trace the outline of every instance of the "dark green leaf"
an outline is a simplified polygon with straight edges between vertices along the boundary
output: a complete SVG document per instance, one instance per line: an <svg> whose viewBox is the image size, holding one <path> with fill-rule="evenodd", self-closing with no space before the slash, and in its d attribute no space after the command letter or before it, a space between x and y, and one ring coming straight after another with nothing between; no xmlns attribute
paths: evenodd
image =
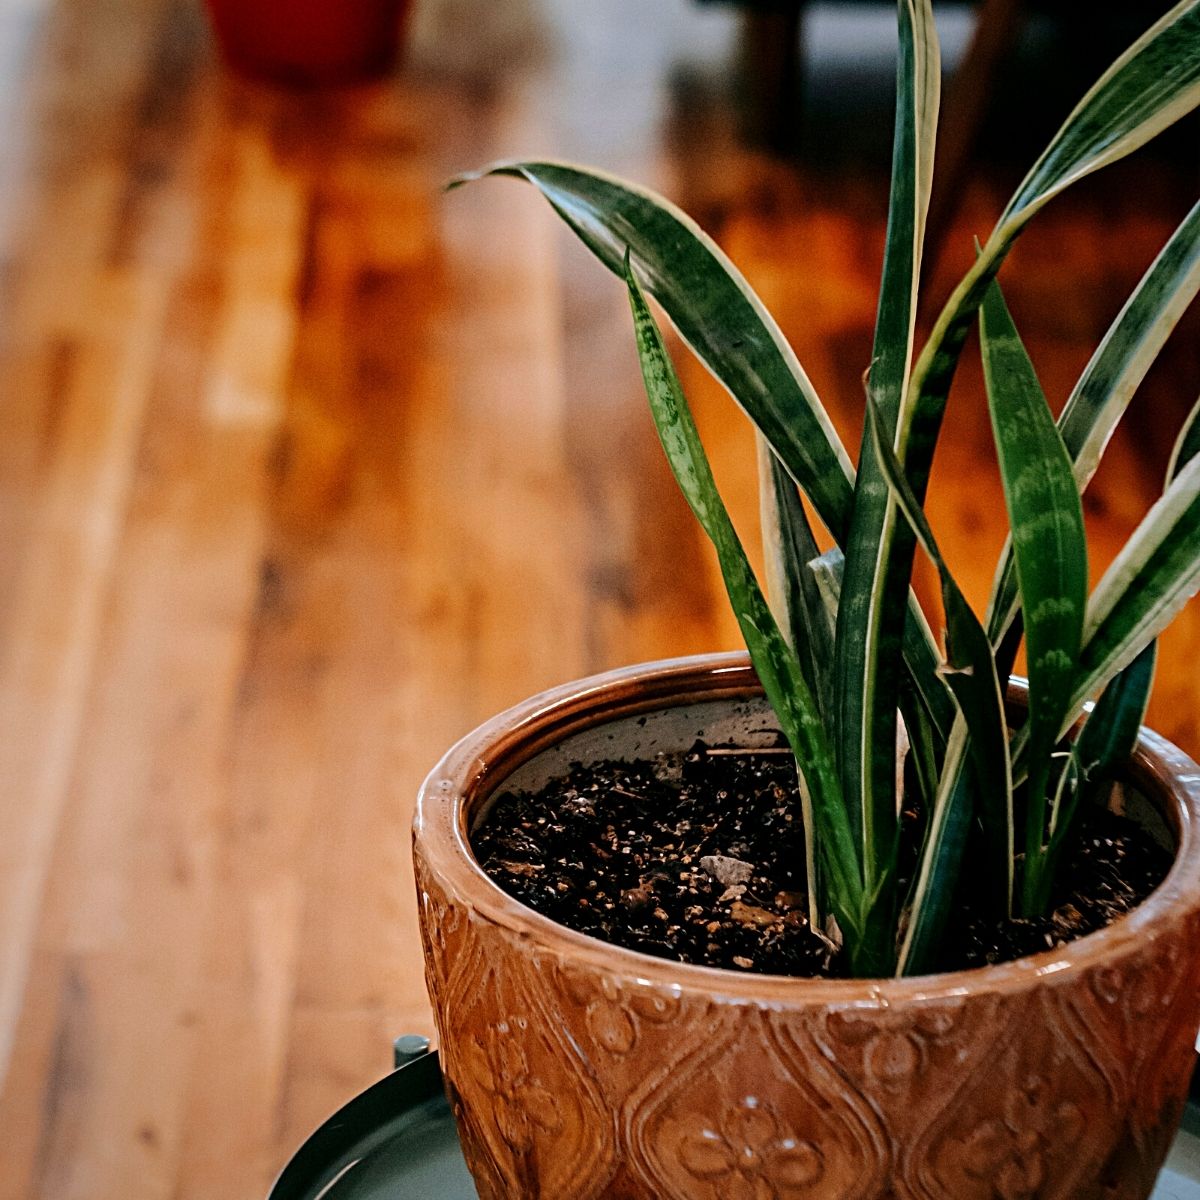
<svg viewBox="0 0 1200 1200"><path fill-rule="evenodd" d="M1074 699L1078 705L1140 656L1146 644L1168 624L1200 584L1200 564L1189 561L1195 542L1188 542L1200 528L1200 480L1196 474L1200 450L1200 401L1196 402L1184 423L1173 448L1167 472L1165 494L1148 514L1100 582L1090 600L1082 659L1083 675Z"/></svg>
<svg viewBox="0 0 1200 1200"><path fill-rule="evenodd" d="M1029 681L1029 778L1026 800L1027 815L1022 906L1025 916L1034 916L1044 898L1046 795L1052 753L1073 693L1087 598L1087 554L1082 509L1070 459L997 284L992 284L981 308L980 337L989 404L1013 541L1018 588L1025 620Z"/></svg>
<svg viewBox="0 0 1200 1200"><path fill-rule="evenodd" d="M1160 252L1107 332L1070 395L1057 424L1073 463L1077 484L1082 492L1092 477L1110 437L1163 344L1200 289L1200 203L1196 204ZM1015 574L1010 542L1003 551L989 610L989 631L995 643L1013 622L1018 611Z"/></svg>
<svg viewBox="0 0 1200 1200"><path fill-rule="evenodd" d="M835 640L834 691L840 778L862 846L865 882L869 892L894 873L898 839L895 751L908 573L903 555L888 555L894 510L870 447L870 433L864 428ZM889 437L894 429L907 379L911 356L925 218L929 198L940 87L939 49L930 0L900 0L897 96L888 223L868 393L881 412ZM881 900L893 904L893 898L880 886Z"/></svg>
<svg viewBox="0 0 1200 1200"><path fill-rule="evenodd" d="M963 854L975 808L972 791L978 777L967 768L973 757L968 745L967 722L960 717L952 729L911 896L907 910L898 964L898 974L907 976L930 972L936 968L935 958L942 934L953 912L957 885L963 862Z"/></svg>
<svg viewBox="0 0 1200 1200"><path fill-rule="evenodd" d="M1007 207L1004 220L1036 210L1071 183L1138 148L1200 102L1200 7L1195 0L1184 0L1172 8L1124 53L1080 101L1046 151L1035 163Z"/></svg>
<svg viewBox="0 0 1200 1200"><path fill-rule="evenodd" d="M1077 711L1084 701L1104 687L1115 674L1127 665L1168 625L1200 585L1200 556L1195 548L1200 544L1200 458L1194 458L1182 468L1161 499L1151 509L1098 584L1089 600L1079 678L1068 716Z"/></svg>
<svg viewBox="0 0 1200 1200"><path fill-rule="evenodd" d="M767 571L768 594L776 620L800 662L804 677L823 714L830 694L829 678L833 656L833 622L826 608L815 576L808 565L821 556L795 483L760 435L757 440L760 466L760 514Z"/></svg>
<svg viewBox="0 0 1200 1200"><path fill-rule="evenodd" d="M945 876L949 867L936 860L961 860L975 794L981 798L980 811L994 855L989 864L1003 911L1011 911L1013 851L1011 779L1003 695L996 675L990 640L962 593L940 551L934 535L890 447L884 440L882 422L873 404L868 403L867 426L884 478L913 532L938 569L947 624L947 680L959 708L962 722L971 736L967 744L975 766L975 785L950 788L937 797L923 855L927 869L915 888L902 955L902 970L922 970L941 934L950 898L947 894L931 895L926 889L929 880ZM960 804L966 811L957 814L946 810L947 804Z"/></svg>
<svg viewBox="0 0 1200 1200"><path fill-rule="evenodd" d="M804 780L818 834L810 829L822 862L820 876L826 890L826 910L836 915L853 960L855 943L862 934L862 891L860 870L839 787L832 752L814 700L804 680L800 666L772 616L716 488L700 439L660 334L631 269L626 276L644 382L658 433L669 463L683 493L716 550L730 600L763 688L795 753Z"/></svg>
<svg viewBox="0 0 1200 1200"><path fill-rule="evenodd" d="M1200 400L1193 407L1184 423L1173 447L1167 472L1166 483L1168 487L1181 471L1200 451Z"/></svg>
<svg viewBox="0 0 1200 1200"><path fill-rule="evenodd" d="M853 472L848 458L816 394L784 336L735 266L697 224L661 196L600 172L558 162L512 162L457 179L451 187L493 173L530 181L606 267L622 278L625 249L630 247L640 282L662 306L685 340L740 404L811 501L817 515L841 545L845 541L851 516ZM953 704L936 676L936 651L916 602L911 600L905 639L906 669L943 741L953 717Z"/></svg>
<svg viewBox="0 0 1200 1200"><path fill-rule="evenodd" d="M661 305L687 343L751 417L815 507L818 516L840 541L848 527L853 473L850 460L812 386L778 326L734 264L690 218L661 196L595 170L552 161L499 163L476 175L463 176L456 184L486 175L505 175L530 181L604 265L621 278L625 251L629 248L640 283Z"/></svg>
<svg viewBox="0 0 1200 1200"><path fill-rule="evenodd" d="M1108 686L1088 717L1072 748L1079 784L1080 799L1094 799L1100 787L1111 775L1113 767L1126 760L1132 752L1144 717L1154 676L1157 642L1151 642L1141 652ZM1060 840L1070 831L1073 808L1052 821L1052 830Z"/></svg>

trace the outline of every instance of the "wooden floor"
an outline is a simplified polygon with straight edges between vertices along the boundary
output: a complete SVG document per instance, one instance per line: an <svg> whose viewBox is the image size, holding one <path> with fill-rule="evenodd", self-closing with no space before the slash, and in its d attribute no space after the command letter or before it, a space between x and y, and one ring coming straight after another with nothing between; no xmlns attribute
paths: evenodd
<svg viewBox="0 0 1200 1200"><path fill-rule="evenodd" d="M283 94L225 77L191 0L0 0L0 781L0 1200L255 1200L311 1125L386 1069L394 1034L431 1031L417 949L408 831L413 791L445 746L490 713L544 686L624 662L736 645L711 560L665 473L642 402L622 291L573 244L530 192L500 181L443 196L439 185L453 173L503 155L548 153L594 161L667 190L717 235L775 309L848 438L856 443L882 233L884 175L875 159L852 168L815 134L802 170L747 147L729 101L738 26L727 10L645 0L429 0L420 12L408 65L388 84L329 96ZM1150 160L1051 208L1014 257L1009 294L1050 392L1059 403L1124 294L1189 205L1196 175ZM1099 567L1155 494L1175 423L1197 395L1196 321L1189 318L1088 501ZM973 597L983 599L1002 529L976 367L968 363L952 411L932 514ZM737 518L752 530L755 488L747 429L719 391L691 364L684 376ZM1200 622L1193 613L1170 638L1153 718L1194 753L1200 751ZM936 287L942 291L1003 199L991 181L968 190Z"/></svg>

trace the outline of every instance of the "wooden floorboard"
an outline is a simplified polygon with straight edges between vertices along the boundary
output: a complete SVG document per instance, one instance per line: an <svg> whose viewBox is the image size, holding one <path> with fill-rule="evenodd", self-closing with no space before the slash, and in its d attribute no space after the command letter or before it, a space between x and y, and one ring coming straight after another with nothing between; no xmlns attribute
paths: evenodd
<svg viewBox="0 0 1200 1200"><path fill-rule="evenodd" d="M183 0L0 0L0 485L0 1200L253 1200L313 1124L387 1068L391 1036L431 1030L418 954L408 832L414 790L442 750L481 719L540 688L621 663L737 645L714 565L664 467L642 399L624 297L526 188L502 180L443 195L452 174L505 155L554 153L638 176L688 207L731 253L776 312L850 445L857 442L883 230L885 171L875 157L851 165L810 136L800 161L782 162L752 145L734 106L737 21L729 11L684 3L428 0L405 66L387 83L333 93L287 93L230 78L218 66L198 9ZM1014 254L1008 294L1051 395L1059 403L1128 290L1190 203L1196 170L1150 157L1051 209ZM1087 503L1099 570L1154 497L1176 423L1197 395L1197 321L1191 313L1138 399L1140 415L1115 443ZM977 366L968 360L953 402L930 512L973 599L984 600L1003 525ZM735 517L751 543L756 505L751 434L722 391L680 352L681 370ZM1195 671L1200 621L1190 612L1167 641L1152 720L1194 753L1200 752ZM944 293L1002 202L1003 166L966 191L933 289Z"/></svg>

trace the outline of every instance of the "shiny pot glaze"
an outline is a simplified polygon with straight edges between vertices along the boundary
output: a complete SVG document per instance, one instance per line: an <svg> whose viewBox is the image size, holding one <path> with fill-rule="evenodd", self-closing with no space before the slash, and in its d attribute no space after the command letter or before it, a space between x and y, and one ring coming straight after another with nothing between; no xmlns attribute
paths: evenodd
<svg viewBox="0 0 1200 1200"><path fill-rule="evenodd" d="M470 1168L483 1200L666 1200L856 1200L860 1198L974 1200L1143 1200L1150 1192L1185 1101L1200 1008L1200 781L1193 763L1160 737L1143 731L1124 794L1132 814L1175 845L1175 863L1165 882L1133 914L1064 948L995 967L904 980L800 980L676 964L605 944L560 926L507 896L477 867L468 833L501 786L536 786L579 757L639 757L688 747L697 735L754 744L773 722L745 656L718 654L615 671L543 694L482 725L448 753L421 788L413 837L428 986L435 1006L444 1074Z"/></svg>

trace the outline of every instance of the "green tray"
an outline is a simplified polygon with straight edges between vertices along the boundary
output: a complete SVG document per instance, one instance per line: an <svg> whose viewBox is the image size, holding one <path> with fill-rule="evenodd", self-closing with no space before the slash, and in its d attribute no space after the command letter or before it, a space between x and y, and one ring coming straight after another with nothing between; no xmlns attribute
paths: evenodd
<svg viewBox="0 0 1200 1200"><path fill-rule="evenodd" d="M476 1193L461 1154L454 1123L445 1097L436 1053L427 1050L427 1041L411 1037L399 1039L397 1049L398 1068L343 1107L312 1134L285 1168L270 1194L269 1200L476 1200ZM1200 1107L1193 1101L1186 1109L1182 1125L1151 1200L1200 1200Z"/></svg>

